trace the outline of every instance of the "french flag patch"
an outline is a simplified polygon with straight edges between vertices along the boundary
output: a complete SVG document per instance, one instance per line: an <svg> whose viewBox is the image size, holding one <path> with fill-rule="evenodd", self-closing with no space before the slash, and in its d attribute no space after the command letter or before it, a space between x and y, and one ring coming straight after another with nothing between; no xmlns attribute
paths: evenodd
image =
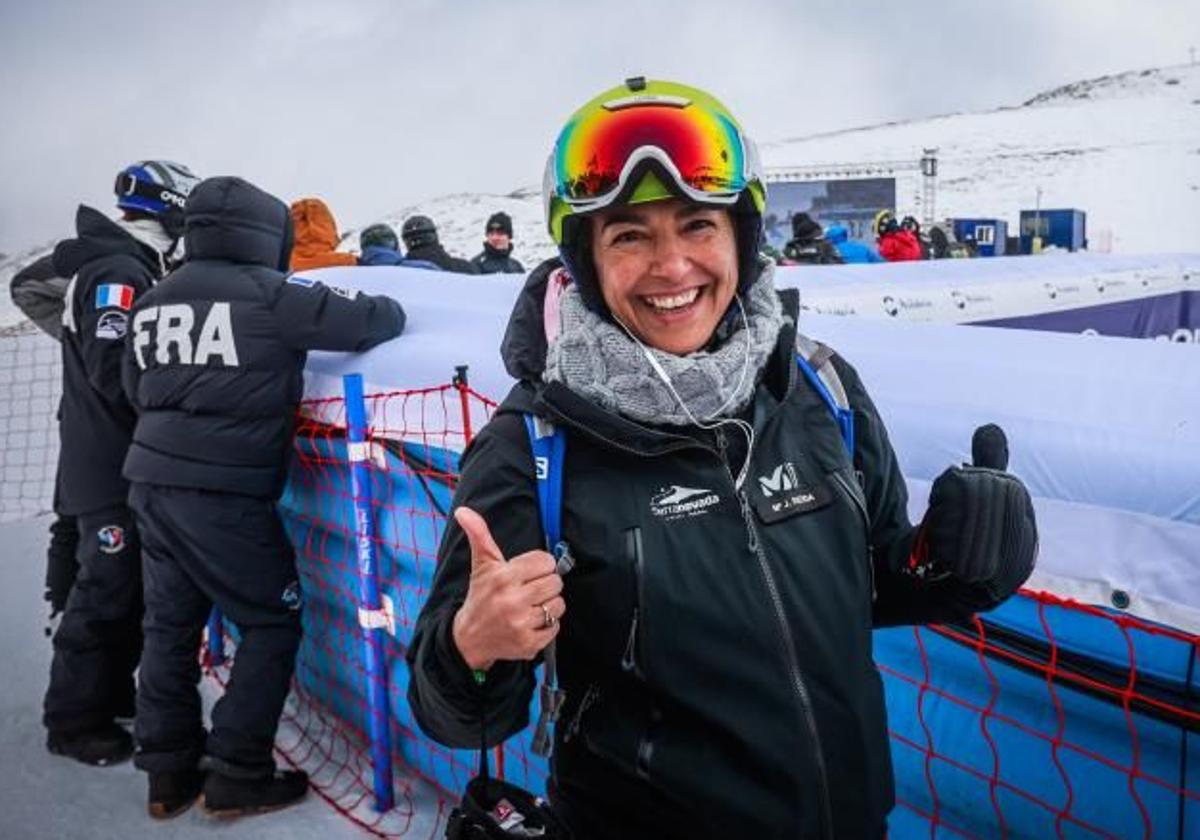
<svg viewBox="0 0 1200 840"><path fill-rule="evenodd" d="M102 284L97 287L96 294L96 308L100 309L116 307L126 311L132 308L134 297L134 288L128 285L118 284Z"/></svg>

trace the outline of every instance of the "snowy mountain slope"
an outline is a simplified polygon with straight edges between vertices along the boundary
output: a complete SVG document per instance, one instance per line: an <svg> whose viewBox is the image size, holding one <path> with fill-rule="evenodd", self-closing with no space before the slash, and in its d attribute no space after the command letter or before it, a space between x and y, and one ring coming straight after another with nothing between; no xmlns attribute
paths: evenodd
<svg viewBox="0 0 1200 840"><path fill-rule="evenodd" d="M924 147L937 147L940 165L936 217L977 216L1005 218L1014 232L1020 210L1035 207L1037 187L1042 187L1041 207L1077 207L1087 211L1091 248L1127 252L1200 251L1200 117L1200 64L1134 71L1071 83L1035 96L1023 104L982 112L952 114L764 143L760 149L768 168L918 159ZM438 225L442 241L451 253L469 258L481 250L486 218L498 209L510 213L514 222L514 254L528 269L556 251L544 230L540 188L530 186L505 195L461 194L443 196L402 208L380 219L398 228L409 215L429 215ZM918 177L914 174L897 179L898 210L920 215ZM43 246L0 261L0 282L6 285L14 270L45 251ZM0 328L22 319L5 294L0 297ZM346 231L341 250L357 251L357 228Z"/></svg>
<svg viewBox="0 0 1200 840"><path fill-rule="evenodd" d="M938 147L939 167L936 217L977 216L1005 218L1014 233L1020 209L1033 209L1041 186L1041 207L1076 207L1086 210L1092 247L1125 253L1200 250L1200 107L1200 65L1134 71L1069 84L1035 96L1022 105L982 112L947 115L765 143L761 148L764 164L772 169L861 162L918 160L924 147ZM478 252L487 214L500 208L513 215L516 234L514 255L529 267L554 250L543 228L539 189L531 188L504 197L476 195L449 196L409 207L384 220L397 225L414 212L428 215L437 222L449 251L468 256ZM897 179L898 210L919 215L919 178L914 174ZM343 247L351 250L357 245L348 240Z"/></svg>
<svg viewBox="0 0 1200 840"><path fill-rule="evenodd" d="M767 167L918 159L924 147L938 147L939 164L936 217L977 216L1007 218L1012 233L1020 210L1035 207L1037 187L1042 187L1041 207L1076 207L1086 210L1092 248L1104 247L1110 235L1113 252L1189 251L1200 248L1200 98L1200 66L1183 66L1130 72L1071 84L1035 96L1023 105L978 113L954 114L770 143L761 149ZM919 214L917 175L897 181L898 209Z"/></svg>

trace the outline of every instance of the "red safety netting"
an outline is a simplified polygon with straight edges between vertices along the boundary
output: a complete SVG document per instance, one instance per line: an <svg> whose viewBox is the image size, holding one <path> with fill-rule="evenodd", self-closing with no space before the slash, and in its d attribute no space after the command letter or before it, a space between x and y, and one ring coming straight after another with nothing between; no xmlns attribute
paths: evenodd
<svg viewBox="0 0 1200 840"><path fill-rule="evenodd" d="M1169 837L1200 836L1200 750L1192 746L1200 726L1200 701L1191 669L1173 693L1169 670L1196 661L1200 638L1111 611L1066 601L1046 593L1026 592L1018 599L1036 620L1018 633L983 616L966 625L902 629L906 641L876 648L887 691L898 796L891 837ZM305 640L277 746L284 761L308 770L318 793L360 827L380 837L438 837L464 783L477 771L474 753L444 749L420 734L406 706L406 645L436 568L436 552L457 477L457 456L492 414L496 404L461 383L368 396L373 521L381 587L393 606L385 644L397 807L384 815L374 811L367 688L351 484L346 456L344 403L336 399L306 403L297 430L297 456L283 507L297 551L305 594ZM544 766L517 737L494 754L495 770L526 787L542 789ZM1058 629L1063 615L1095 622L1108 651L1100 657L1061 642ZM1178 741L1178 763L1163 768L1163 734ZM1102 775L1109 789L1101 798L1128 803L1096 803L1095 781ZM227 672L223 666L209 669L217 683Z"/></svg>

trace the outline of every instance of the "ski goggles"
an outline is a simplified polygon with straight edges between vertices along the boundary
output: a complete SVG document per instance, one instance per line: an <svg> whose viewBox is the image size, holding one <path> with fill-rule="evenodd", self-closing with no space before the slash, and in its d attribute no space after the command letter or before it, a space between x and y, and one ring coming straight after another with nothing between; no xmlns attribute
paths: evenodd
<svg viewBox="0 0 1200 840"><path fill-rule="evenodd" d="M620 95L593 103L576 113L560 134L546 167L544 191L551 203L559 203L557 223L564 215L596 211L619 201L632 187L631 176L648 164L654 165L671 180L674 189L684 198L708 205L733 205L747 188L757 185L756 204L763 204L761 169L755 145L741 131L733 117L709 97L687 95L693 90L678 85L679 92L619 91ZM656 88L666 87L663 83L649 83Z"/></svg>

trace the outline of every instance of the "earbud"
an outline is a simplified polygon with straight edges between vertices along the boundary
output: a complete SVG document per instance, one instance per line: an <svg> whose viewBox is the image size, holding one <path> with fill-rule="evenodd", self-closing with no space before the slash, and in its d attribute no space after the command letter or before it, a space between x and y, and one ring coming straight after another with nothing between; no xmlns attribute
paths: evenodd
<svg viewBox="0 0 1200 840"><path fill-rule="evenodd" d="M744 462L735 481L735 489L740 490L748 473L755 437L752 425L738 418L724 418L711 422L707 422L722 412L735 397L743 385L749 370L751 333L747 315L740 295L735 295L742 317L745 333L745 352L743 366L738 384L723 404L709 414L705 421L696 418L677 391L664 367L649 348L614 314L612 316L615 321L638 346L656 374L664 383L687 417L701 429L712 430L724 425L734 425L747 437L747 450Z"/></svg>

